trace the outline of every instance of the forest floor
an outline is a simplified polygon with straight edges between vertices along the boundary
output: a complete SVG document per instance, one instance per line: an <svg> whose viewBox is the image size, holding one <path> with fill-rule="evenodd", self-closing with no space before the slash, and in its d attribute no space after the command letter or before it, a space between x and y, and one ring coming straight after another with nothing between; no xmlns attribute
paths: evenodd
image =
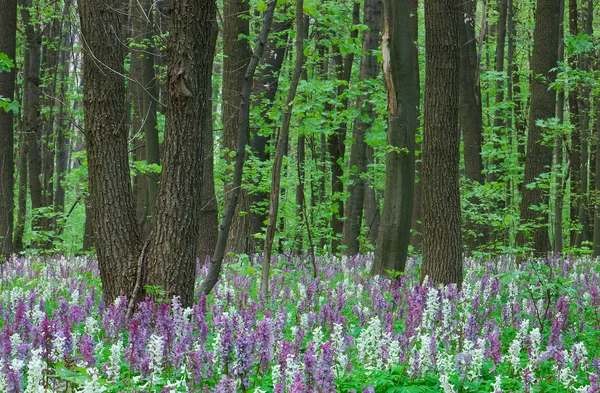
<svg viewBox="0 0 600 393"><path fill-rule="evenodd" d="M192 308L183 308L176 299L162 299L160 287L149 290L153 298L141 303L133 318L126 321L127 303L124 297L111 305L103 304L96 261L83 257L60 257L48 259L17 258L0 266L0 392L280 392L598 392L600 323L597 262L589 259L550 259L545 263L525 263L518 267L508 255L491 260L465 260L465 279L461 289L419 284L419 260L411 259L406 273L394 279L369 276L372 255L347 258L319 257L319 277L313 280L308 259L277 256L271 283L271 296L269 300L259 297L260 268L245 257L227 261L223 277L207 299L203 294ZM198 266L198 286L209 266Z"/></svg>

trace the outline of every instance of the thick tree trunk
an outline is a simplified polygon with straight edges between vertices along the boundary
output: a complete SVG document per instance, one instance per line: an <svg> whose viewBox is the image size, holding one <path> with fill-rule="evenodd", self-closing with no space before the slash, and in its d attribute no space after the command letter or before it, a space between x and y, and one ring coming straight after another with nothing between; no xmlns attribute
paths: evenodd
<svg viewBox="0 0 600 393"><path fill-rule="evenodd" d="M184 306L192 305L196 278L196 258L198 239L201 196L202 163L203 159L202 145L213 141L203 139L208 134L201 129L211 124L205 117L212 106L211 91L213 62L216 40L216 5L214 0L191 2L174 0L171 18L171 33L168 44L168 94L165 133L164 162L157 199L155 228L151 237L147 263L148 269L146 284L163 287L169 297L179 295Z"/></svg>
<svg viewBox="0 0 600 393"><path fill-rule="evenodd" d="M482 109L480 84L479 79L479 67L475 35L475 19L476 4L474 0L470 0L463 3L463 10L459 32L461 51L459 76L460 80L459 95L459 119L463 134L465 173L466 178L477 185L482 185L485 181L483 173L483 162L481 153L483 140ZM470 249L475 249L478 245L486 243L484 225L478 225L469 219L466 224L467 234L466 238ZM471 204L476 207L480 205L480 200L476 195L470 198Z"/></svg>
<svg viewBox="0 0 600 393"><path fill-rule="evenodd" d="M417 97L418 87L415 75L418 71L414 61L415 52L411 26L409 0L396 1L384 0L384 24L382 42L383 74L387 93L388 115L387 145L391 148L386 155L386 183L382 218L372 271L373 274L382 274L389 270L404 271L410 238L410 227L412 211L415 170L415 138L418 122Z"/></svg>
<svg viewBox="0 0 600 393"><path fill-rule="evenodd" d="M461 213L459 183L459 154L460 134L458 125L459 71L460 62L459 31L461 25L460 16L456 9L459 3L454 0L425 0L426 54L426 69L423 148L423 262L421 275L422 279L427 277L437 283L462 283Z"/></svg>
<svg viewBox="0 0 600 393"><path fill-rule="evenodd" d="M555 144L554 149L556 181L555 188L554 213L554 229L553 250L555 254L561 253L563 249L563 228L562 224L563 218L563 212L562 214L564 200L563 183L564 183L563 174L563 136L558 134L555 138ZM559 38L558 61L564 61L564 0L560 0L559 27ZM565 95L563 90L559 90L557 98L557 116L560 124L564 124L564 113ZM509 101L512 99L509 95Z"/></svg>
<svg viewBox="0 0 600 393"><path fill-rule="evenodd" d="M121 28L127 7L122 0L110 0L99 2L92 0L81 0L79 4L84 50L84 91L85 129L92 224L105 302L110 305L118 296L130 296L133 292L137 268L136 264L142 245L137 227L130 181L128 155L128 131L125 122L125 90L123 77L125 49L122 44Z"/></svg>
<svg viewBox="0 0 600 393"><path fill-rule="evenodd" d="M248 41L249 31L249 21L248 17L249 3L244 0L225 0L223 11L223 75L222 98L223 145L227 150L232 151L236 150L240 109L241 93L244 75L250 61L251 53ZM229 234L227 245L228 250L237 253L244 253L248 252L250 237L249 195L243 187ZM225 206L231 198L231 184L225 184ZM233 160L227 155L226 160Z"/></svg>
<svg viewBox="0 0 600 393"><path fill-rule="evenodd" d="M10 254L13 250L12 244L13 238L14 196L14 159L13 155L14 141L13 112L0 109L0 156L0 256ZM3 3L3 8L0 18L0 52L4 54L15 63L16 43L17 0L9 0ZM14 67L9 71L0 73L0 96L12 101L14 97L16 71Z"/></svg>
<svg viewBox="0 0 600 393"><path fill-rule="evenodd" d="M348 188L350 196L347 202L346 217L344 223L343 238L344 252L348 255L353 255L359 253L359 238L361 231L365 190L365 184L363 177L367 169L367 147L365 139L365 134L373 123L375 116L372 103L368 99L367 93L363 93L357 101L357 107L361 113L360 117L355 120L353 134L353 142L350 155L351 182ZM365 10L363 23L370 28L363 32L362 45L363 54L360 67L359 82L365 82L376 78L379 69L375 52L379 46L381 25L382 5L382 0L365 0L364 6Z"/></svg>
<svg viewBox="0 0 600 393"><path fill-rule="evenodd" d="M376 246L379 231L380 217L380 213L379 202L375 190L368 180L363 183L365 188L364 195L364 219L367 230L367 235L372 245ZM367 165L374 163L374 153L373 148L367 145L366 148L366 157Z"/></svg>
<svg viewBox="0 0 600 393"><path fill-rule="evenodd" d="M538 0L535 17L534 43L532 61L531 101L524 184L521 205L521 214L522 224L527 225L533 232L533 251L538 256L546 256L551 250L548 228L548 220L547 211L548 195L543 184L536 184L545 181L542 176L549 172L552 161L553 146L543 143L542 128L537 125L537 121L549 119L555 115L556 96L554 91L548 88L549 83L555 78L551 70L556 67L558 54L560 0ZM518 244L522 246L526 245L526 237L524 232L520 231L518 238ZM543 208L539 211L536 207Z"/></svg>

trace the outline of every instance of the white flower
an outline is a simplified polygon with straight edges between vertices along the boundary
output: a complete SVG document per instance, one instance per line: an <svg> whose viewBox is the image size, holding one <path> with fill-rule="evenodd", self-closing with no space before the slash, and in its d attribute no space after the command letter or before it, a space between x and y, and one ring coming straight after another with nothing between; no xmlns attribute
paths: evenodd
<svg viewBox="0 0 600 393"><path fill-rule="evenodd" d="M419 358L422 365L421 369L423 374L429 371L431 363L431 356L432 354L430 349L431 343L431 338L430 334L425 334L420 336L421 347L419 351Z"/></svg>
<svg viewBox="0 0 600 393"><path fill-rule="evenodd" d="M518 336L510 344L508 354L508 360L512 367L515 373L520 370L520 362L521 342Z"/></svg>
<svg viewBox="0 0 600 393"><path fill-rule="evenodd" d="M121 357L123 350L123 345L120 340L111 346L111 353L109 357L108 367L106 371L107 375L109 381L115 381L119 379L120 375L121 361Z"/></svg>
<svg viewBox="0 0 600 393"><path fill-rule="evenodd" d="M345 340L343 332L343 326L335 322L333 332L331 337L335 353L335 374L337 378L341 378L343 376L348 364L348 359L346 353L346 349Z"/></svg>
<svg viewBox="0 0 600 393"><path fill-rule="evenodd" d="M61 335L59 336L55 336L52 341L52 351L50 355L51 359L54 361L58 362L63 358L66 347L65 346L65 337Z"/></svg>
<svg viewBox="0 0 600 393"><path fill-rule="evenodd" d="M454 385L449 383L449 376L447 375L441 375L440 378L440 386L443 390L444 393L455 393L454 386Z"/></svg>
<svg viewBox="0 0 600 393"><path fill-rule="evenodd" d="M313 337L312 341L318 353L319 349L320 351L320 346L323 342L324 334L323 334L321 326L317 326L313 331Z"/></svg>
<svg viewBox="0 0 600 393"><path fill-rule="evenodd" d="M485 341L481 337L478 341L478 345L471 351L472 358L471 362L471 366L468 371L467 376L470 381L476 381L480 376L483 365L484 355L484 351Z"/></svg>
<svg viewBox="0 0 600 393"><path fill-rule="evenodd" d="M289 389L293 382L295 373L301 370L301 365L296 362L295 357L293 354L288 354L286 360L286 368L285 372L286 376L286 387Z"/></svg>
<svg viewBox="0 0 600 393"><path fill-rule="evenodd" d="M21 345L22 341L20 336L19 333L15 332L10 338L11 348L11 354L14 359L17 355L17 351L19 346Z"/></svg>
<svg viewBox="0 0 600 393"><path fill-rule="evenodd" d="M501 393L502 391L501 387L502 375L496 375L495 380L495 381L492 385L492 392L495 393Z"/></svg>
<svg viewBox="0 0 600 393"><path fill-rule="evenodd" d="M282 377L281 370L281 366L278 364L272 366L272 382L274 387L279 383L281 382L281 375Z"/></svg>
<svg viewBox="0 0 600 393"><path fill-rule="evenodd" d="M368 370L372 370L380 368L382 363L381 348L381 340L382 334L381 323L378 317L374 316L369 322L366 328L363 329L356 340L356 346L358 354L358 361Z"/></svg>
<svg viewBox="0 0 600 393"><path fill-rule="evenodd" d="M45 389L41 383L43 377L44 363L41 357L42 349L36 349L32 351L30 360L27 367L27 388L25 389L25 393L44 393Z"/></svg>
<svg viewBox="0 0 600 393"><path fill-rule="evenodd" d="M77 390L77 393L102 393L108 390L106 387L101 385L98 380L98 373L96 369L92 368L86 370L91 377L91 380L88 380L83 386L81 390Z"/></svg>
<svg viewBox="0 0 600 393"><path fill-rule="evenodd" d="M428 294L426 305L426 307L423 313L421 327L426 328L430 328L434 321L439 308L439 298L438 300L439 293L436 288L430 288Z"/></svg>
<svg viewBox="0 0 600 393"><path fill-rule="evenodd" d="M531 331L529 335L531 343L531 358L530 360L535 363L537 360L539 356L541 343L541 336L539 328L536 327Z"/></svg>
<svg viewBox="0 0 600 393"><path fill-rule="evenodd" d="M149 368L152 372L154 376L161 373L162 370L164 343L162 336L154 334L152 334L149 339L149 349L148 347L150 361L149 362Z"/></svg>
<svg viewBox="0 0 600 393"><path fill-rule="evenodd" d="M86 336L87 335L92 336L99 332L98 321L92 317L87 317L85 321L84 328Z"/></svg>

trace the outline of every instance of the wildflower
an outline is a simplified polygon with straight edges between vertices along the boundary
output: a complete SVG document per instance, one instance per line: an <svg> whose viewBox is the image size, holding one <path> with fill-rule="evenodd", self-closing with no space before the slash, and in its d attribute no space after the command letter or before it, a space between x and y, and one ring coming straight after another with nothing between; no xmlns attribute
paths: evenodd
<svg viewBox="0 0 600 393"><path fill-rule="evenodd" d="M502 376L500 375L496 375L495 380L495 381L492 385L492 393L502 393L501 383L502 379Z"/></svg>
<svg viewBox="0 0 600 393"><path fill-rule="evenodd" d="M444 393L453 393L457 392L454 389L454 385L449 383L449 379L448 375L441 375L440 378L440 386L443 390Z"/></svg>
<svg viewBox="0 0 600 393"><path fill-rule="evenodd" d="M154 377L162 372L162 368L164 353L164 342L163 337L155 334L152 334L149 339L149 346L148 350L149 354L149 368L152 372Z"/></svg>
<svg viewBox="0 0 600 393"><path fill-rule="evenodd" d="M111 346L111 352L108 365L106 371L107 376L109 381L114 381L118 380L120 376L121 360L122 353L123 349L123 345L121 341L117 341L116 343Z"/></svg>
<svg viewBox="0 0 600 393"><path fill-rule="evenodd" d="M83 386L81 390L77 390L77 393L102 393L108 390L105 386L102 386L98 380L98 373L96 369L92 368L86 370L91 377L91 380L88 380Z"/></svg>
<svg viewBox="0 0 600 393"><path fill-rule="evenodd" d="M44 363L41 356L42 349L38 348L33 350L31 354L31 358L28 364L27 371L27 388L25 389L25 393L44 393L45 390L42 384L43 373L44 369Z"/></svg>

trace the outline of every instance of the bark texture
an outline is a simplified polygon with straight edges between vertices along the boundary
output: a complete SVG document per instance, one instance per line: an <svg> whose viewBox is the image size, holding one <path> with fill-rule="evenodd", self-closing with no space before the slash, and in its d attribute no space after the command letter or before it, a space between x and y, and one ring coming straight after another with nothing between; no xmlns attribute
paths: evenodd
<svg viewBox="0 0 600 393"><path fill-rule="evenodd" d="M423 163L423 255L422 278L427 277L437 283L462 283L461 209L459 187L459 150L460 134L458 125L459 71L460 60L459 31L461 24L458 8L460 3L455 0L425 0L426 51L426 72L424 114Z"/></svg>
<svg viewBox="0 0 600 393"><path fill-rule="evenodd" d="M109 304L118 296L131 296L136 276L136 264L142 245L137 228L133 198L130 182L128 155L128 131L125 121L125 90L123 77L125 48L122 44L121 28L124 21L122 16L127 14L126 4L120 0L110 0L98 2L94 0L83 0L79 3L84 55L84 103L85 129L92 225L102 284L104 300Z"/></svg>
<svg viewBox="0 0 600 393"><path fill-rule="evenodd" d="M13 154L14 140L13 111L8 112L0 109L0 153L0 255L7 255L12 252L14 203L14 159ZM9 59L15 61L16 43L17 0L9 0L3 3L3 10L0 16L0 52L6 54ZM9 71L0 73L0 96L12 101L14 97L16 71L14 67Z"/></svg>
<svg viewBox="0 0 600 393"><path fill-rule="evenodd" d="M521 222L532 235L531 240L534 254L538 256L546 256L551 249L548 227L547 205L549 197L542 184L546 181L540 178L551 170L553 148L551 144L543 143L543 129L537 125L537 121L549 119L555 115L556 96L554 90L547 88L555 76L549 71L556 67L558 54L560 0L538 0L535 16L534 42L532 60L531 100L525 169L524 185L521 204ZM521 230L518 236L518 244L524 246L529 239ZM540 211L535 207L544 207Z"/></svg>
<svg viewBox="0 0 600 393"><path fill-rule="evenodd" d="M192 305L196 275L196 257L199 229L203 151L203 144L213 142L204 139L206 133L201 130L211 122L204 119L211 107L211 87L215 41L216 5L214 0L206 0L191 2L175 0L171 16L171 34L167 43L168 65L168 97L166 115L164 161L160 189L157 196L155 229L151 237L147 263L148 269L146 284L163 287L168 296L179 295L184 306Z"/></svg>

